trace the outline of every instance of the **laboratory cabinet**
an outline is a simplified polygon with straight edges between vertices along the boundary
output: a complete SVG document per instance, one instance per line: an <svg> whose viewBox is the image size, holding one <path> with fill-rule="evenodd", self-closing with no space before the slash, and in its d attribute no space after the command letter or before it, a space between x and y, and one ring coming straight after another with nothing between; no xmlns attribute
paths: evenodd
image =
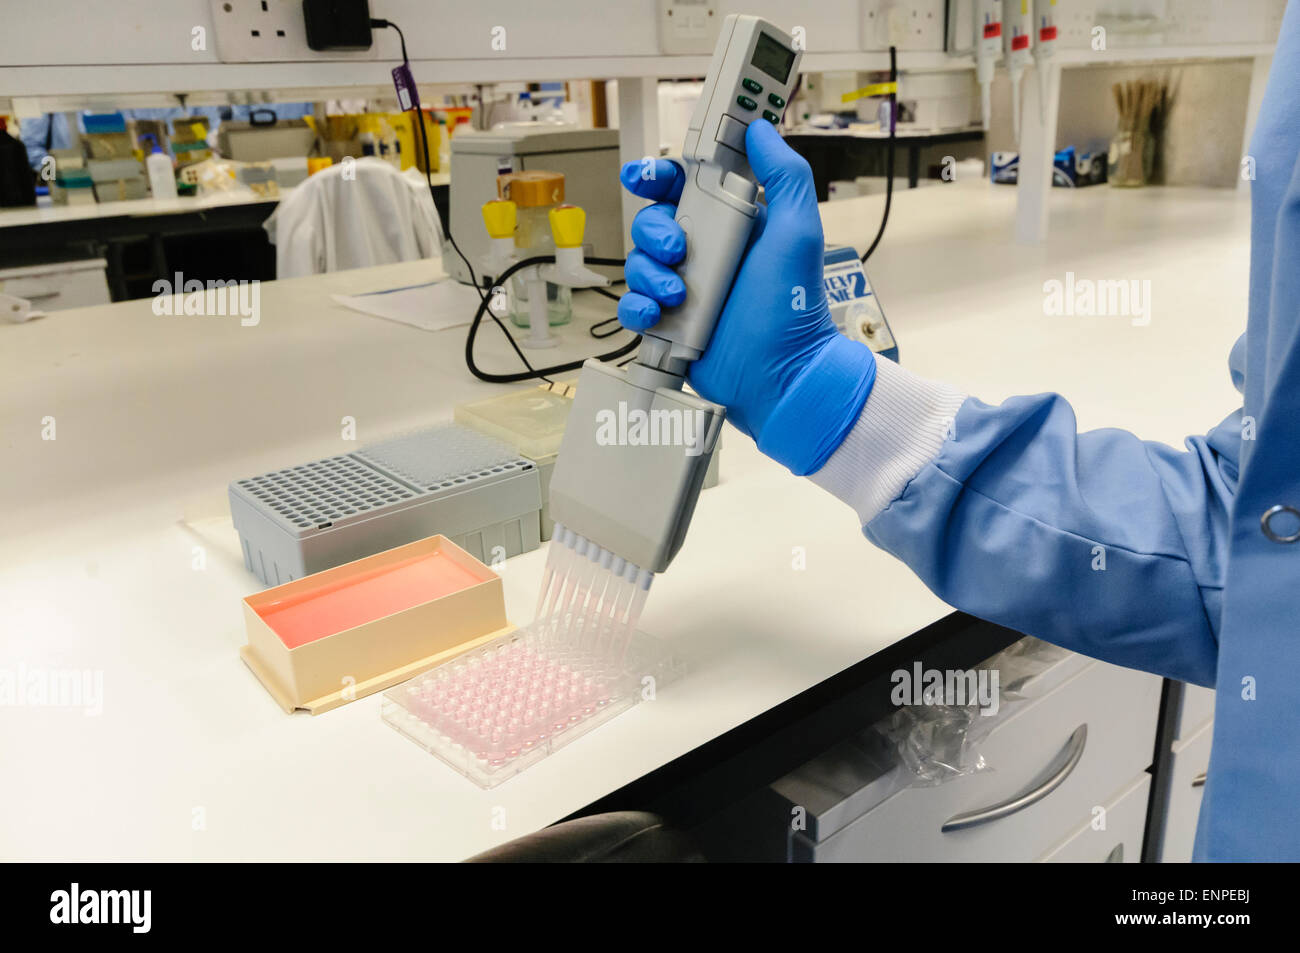
<svg viewBox="0 0 1300 953"><path fill-rule="evenodd" d="M1189 862L1192 858L1197 824L1209 765L1213 731L1213 720L1202 726L1189 737L1175 740L1170 747L1168 766L1168 783L1162 799L1163 814L1157 856L1161 863Z"/></svg>
<svg viewBox="0 0 1300 953"><path fill-rule="evenodd" d="M1190 738L1174 742L1173 746L1159 860L1163 862L1189 862L1192 858L1195 835L1209 762L1213 731L1212 721Z"/></svg>
<svg viewBox="0 0 1300 953"><path fill-rule="evenodd" d="M1192 858L1195 835L1209 765L1212 740L1215 690L1170 680L1165 685L1161 734L1157 746L1156 772L1144 859L1150 862L1189 862Z"/></svg>
<svg viewBox="0 0 1300 953"><path fill-rule="evenodd" d="M934 785L917 786L889 751L860 737L841 744L772 784L791 815L800 819L788 834L788 859L797 862L906 861L936 862L1140 859L1162 684L1157 677L1068 653L1016 688L995 725L977 745L985 767ZM1092 837L1099 811L1104 812L1104 837Z"/></svg>
<svg viewBox="0 0 1300 953"><path fill-rule="evenodd" d="M29 301L33 310L48 312L110 303L105 258L96 258L0 269L0 292Z"/></svg>
<svg viewBox="0 0 1300 953"><path fill-rule="evenodd" d="M1144 772L1108 803L1093 809L1092 816L1074 832L1039 858L1039 862L1060 863L1135 863L1140 861L1143 843L1151 784L1151 776Z"/></svg>
<svg viewBox="0 0 1300 953"><path fill-rule="evenodd" d="M1176 739L1187 739L1198 732L1200 728L1210 722L1214 716L1215 690L1185 683L1181 687L1181 697L1178 703Z"/></svg>

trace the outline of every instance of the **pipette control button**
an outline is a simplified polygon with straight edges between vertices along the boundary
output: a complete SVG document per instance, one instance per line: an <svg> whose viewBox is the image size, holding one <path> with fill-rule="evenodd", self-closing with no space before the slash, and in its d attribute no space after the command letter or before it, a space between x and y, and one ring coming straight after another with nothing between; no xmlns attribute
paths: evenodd
<svg viewBox="0 0 1300 953"><path fill-rule="evenodd" d="M759 83L750 78L744 78L742 81L742 87L746 90L752 93L757 94L761 93L763 88Z"/></svg>
<svg viewBox="0 0 1300 953"><path fill-rule="evenodd" d="M757 109L757 102L746 96L742 95L737 98L737 103L745 109L751 111Z"/></svg>
<svg viewBox="0 0 1300 953"><path fill-rule="evenodd" d="M728 172L722 181L722 190L750 204L754 203L757 193L757 184L751 180L735 172Z"/></svg>
<svg viewBox="0 0 1300 953"><path fill-rule="evenodd" d="M782 108L786 105L786 101L782 97L775 93L769 93L768 98L769 102L774 106L778 108Z"/></svg>
<svg viewBox="0 0 1300 953"><path fill-rule="evenodd" d="M743 154L745 150L745 140L746 124L739 121L728 115L724 114L721 119L716 137L716 140Z"/></svg>
<svg viewBox="0 0 1300 953"><path fill-rule="evenodd" d="M775 125L779 123L780 119L779 115L769 110L764 110L762 113L763 118Z"/></svg>

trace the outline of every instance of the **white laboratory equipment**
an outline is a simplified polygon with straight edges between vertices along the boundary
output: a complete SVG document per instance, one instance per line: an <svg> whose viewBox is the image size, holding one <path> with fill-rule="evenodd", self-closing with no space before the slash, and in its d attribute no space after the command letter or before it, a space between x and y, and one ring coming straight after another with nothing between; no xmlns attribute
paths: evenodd
<svg viewBox="0 0 1300 953"><path fill-rule="evenodd" d="M587 240L591 256L618 259L624 256L621 186L619 182L619 131L615 129L579 129L537 123L521 128L518 124L496 131L477 131L463 127L451 138L450 232L470 262L478 262L487 250L488 237L483 231L480 216L482 200L497 193L498 176L544 169L564 175L566 185L564 200L585 208L588 216ZM471 281L467 267L454 252L443 255L452 276L464 283ZM621 278L621 268L600 267L601 272L611 278Z"/></svg>
<svg viewBox="0 0 1300 953"><path fill-rule="evenodd" d="M515 256L522 262L532 258L553 256L556 249L552 235L550 212L565 200L565 175L551 171L532 170L501 175L497 181L501 198L513 203L517 211L514 234ZM518 326L528 328L530 333L523 343L527 348L552 348L558 342L549 332L550 326L566 324L572 319L572 296L570 287L545 280L540 265L525 267L511 277L508 286L511 319Z"/></svg>
<svg viewBox="0 0 1300 953"><path fill-rule="evenodd" d="M841 333L850 339L865 343L876 353L885 358L899 362L899 349L891 329L857 252L850 246L827 246L824 255L823 282L833 321Z"/></svg>

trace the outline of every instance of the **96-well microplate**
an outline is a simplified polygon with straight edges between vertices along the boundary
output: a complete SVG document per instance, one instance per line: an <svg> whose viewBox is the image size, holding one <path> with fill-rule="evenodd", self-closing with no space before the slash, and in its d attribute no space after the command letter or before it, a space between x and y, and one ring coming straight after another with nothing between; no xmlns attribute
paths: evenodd
<svg viewBox="0 0 1300 953"><path fill-rule="evenodd" d="M484 788L492 788L640 701L644 676L648 674L661 683L671 666L642 633L636 633L626 655L588 650L538 628L528 627L497 639L385 692L381 716L393 727Z"/></svg>

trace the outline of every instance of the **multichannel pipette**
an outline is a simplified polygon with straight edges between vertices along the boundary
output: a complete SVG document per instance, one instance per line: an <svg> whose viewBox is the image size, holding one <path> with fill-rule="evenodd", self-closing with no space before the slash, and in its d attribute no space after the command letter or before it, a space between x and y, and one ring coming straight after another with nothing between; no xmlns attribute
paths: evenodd
<svg viewBox="0 0 1300 953"><path fill-rule="evenodd" d="M792 91L800 56L791 37L760 17L733 14L725 17L699 102L688 126L682 157L686 178L675 219L687 235L687 255L678 272L686 288L685 301L645 333L635 360L625 370L589 360L584 366L550 486L551 512L557 523L537 609L558 634L598 639L608 632L631 633L655 575L667 568L682 544L722 423L725 409L681 390L690 364L703 354L728 294L758 213L757 188L744 151L747 125L758 118L777 123Z"/></svg>

